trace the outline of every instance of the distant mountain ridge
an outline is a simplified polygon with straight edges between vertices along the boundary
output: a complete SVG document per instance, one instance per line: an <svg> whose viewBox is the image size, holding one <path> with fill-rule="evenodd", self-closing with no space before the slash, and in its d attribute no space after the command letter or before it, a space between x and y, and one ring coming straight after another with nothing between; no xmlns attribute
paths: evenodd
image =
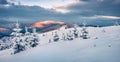
<svg viewBox="0 0 120 62"><path fill-rule="evenodd" d="M23 23L20 23L20 26L22 28L22 31L20 32L25 33L25 26L27 26L29 29L28 29L31 33L33 28L36 28L37 29L37 32L47 32L52 30L59 29L61 27L65 25L67 26L67 28L71 28L71 27L74 27L74 24L69 22L68 24L67 22L54 21L54 20L46 20L46 21L42 21L42 22L35 22L35 23L31 23L31 24L23 24ZM12 31L12 30L14 28L15 25L15 23L14 23L13 24L11 23L11 24L5 24L5 25L9 25L9 26L7 26L7 28L4 28L3 26L0 25L1 26L0 28L2 29L0 29L0 38L5 36L9 36ZM86 25L86 28L87 26L91 26L91 27L103 27L98 25ZM78 25L78 26L83 26L83 25ZM5 30L3 31L3 30ZM77 25L77 24L76 25Z"/></svg>

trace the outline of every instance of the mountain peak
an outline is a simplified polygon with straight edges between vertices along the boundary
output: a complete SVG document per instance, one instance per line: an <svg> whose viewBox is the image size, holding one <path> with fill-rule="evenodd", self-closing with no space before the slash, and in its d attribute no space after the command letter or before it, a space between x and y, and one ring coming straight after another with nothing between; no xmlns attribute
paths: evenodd
<svg viewBox="0 0 120 62"><path fill-rule="evenodd" d="M5 31L9 29L6 28L0 28L0 31Z"/></svg>
<svg viewBox="0 0 120 62"><path fill-rule="evenodd" d="M48 21L37 22L29 26L29 28L44 28L51 25L55 24L62 25L66 23L63 22L50 20L46 20Z"/></svg>

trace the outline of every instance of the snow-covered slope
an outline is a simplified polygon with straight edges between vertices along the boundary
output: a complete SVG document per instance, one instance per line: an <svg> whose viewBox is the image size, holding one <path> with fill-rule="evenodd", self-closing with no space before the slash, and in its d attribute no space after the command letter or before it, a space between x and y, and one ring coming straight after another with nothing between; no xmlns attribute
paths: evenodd
<svg viewBox="0 0 120 62"><path fill-rule="evenodd" d="M9 55L10 50L0 51L0 62L120 62L120 26L111 26L107 27L100 27L102 28L96 27L87 27L87 28L89 39L82 39L81 37L75 38L72 40L62 40L62 35L68 33L70 31L74 30L74 28L64 29L64 27L60 28L60 29L44 33L40 33L38 34L40 39L40 43L37 47L28 49L27 50L14 55ZM53 36L52 36L55 31L56 31L60 38L60 40L56 42L53 41ZM77 28L78 32L79 30L79 35L80 35L82 28L78 27Z"/></svg>

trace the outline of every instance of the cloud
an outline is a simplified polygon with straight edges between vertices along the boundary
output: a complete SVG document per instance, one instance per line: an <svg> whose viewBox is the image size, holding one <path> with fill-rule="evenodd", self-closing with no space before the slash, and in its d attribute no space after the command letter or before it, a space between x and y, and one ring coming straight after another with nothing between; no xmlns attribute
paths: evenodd
<svg viewBox="0 0 120 62"><path fill-rule="evenodd" d="M96 15L91 17L86 17L84 18L96 19L114 19L112 20L120 19L120 17L114 16L110 16L100 15Z"/></svg>
<svg viewBox="0 0 120 62"><path fill-rule="evenodd" d="M119 0L103 0L102 2L98 0L91 0L87 1L89 0L85 1L82 0L83 1L84 2L86 3L81 5L80 3L78 3L77 3L68 7L67 9L69 9L72 13L81 15L82 16L87 16L100 15L107 15L120 16L120 6L119 8L120 4L115 4L114 2L118 1L117 2L117 3L120 2Z"/></svg>
<svg viewBox="0 0 120 62"><path fill-rule="evenodd" d="M13 3L12 2L15 4L19 4L20 2L20 5L31 6L39 6L46 9L54 9L56 12L67 13L70 11L66 9L65 10L65 6L71 5L72 4L78 2L78 0L55 0L49 1L51 0L42 0L44 1L40 0L11 0L13 1L9 0L9 2ZM59 6L59 7L58 8L58 6ZM60 9L60 7L61 7L61 8ZM64 8L63 9L63 7L64 7Z"/></svg>
<svg viewBox="0 0 120 62"><path fill-rule="evenodd" d="M41 20L49 20L47 19L54 20L58 20L59 16L60 18L62 14L54 11L53 10L49 10L38 6L11 6L7 8L1 7L0 8L0 20L3 21L10 21L14 22L15 21L16 23L16 20L20 20L22 23L24 21L25 24L26 22L29 23L29 22L32 23L38 21L39 20L43 21Z"/></svg>
<svg viewBox="0 0 120 62"><path fill-rule="evenodd" d="M114 16L98 16L96 17L101 18L112 19L120 19L120 17Z"/></svg>
<svg viewBox="0 0 120 62"><path fill-rule="evenodd" d="M120 5L120 0L116 0L112 3L115 4Z"/></svg>
<svg viewBox="0 0 120 62"><path fill-rule="evenodd" d="M72 2L64 4L58 4L52 5L52 7L51 8L58 12L64 13L68 13L71 12L68 8L67 10L68 7L76 4L79 3L82 5L83 4L85 4L85 2L81 2L83 1L79 2L81 1L76 1Z"/></svg>
<svg viewBox="0 0 120 62"><path fill-rule="evenodd" d="M25 21L23 22L30 20L28 19L23 18L11 17L3 17L1 18L0 19L0 20L4 20L12 22L19 20Z"/></svg>
<svg viewBox="0 0 120 62"><path fill-rule="evenodd" d="M86 20L93 24L98 23L103 24L103 22L107 23L106 22L105 20L109 20L109 22L113 21L114 20L119 20L120 14L120 7L119 0L104 0L101 2L102 1L92 0L87 1L80 0L75 3L71 4L65 3L63 4L58 2L60 1L57 0L57 2L50 4L50 2L54 2L55 1L50 1L48 5L47 6L45 2L45 5L46 6L42 5L45 7L38 6L11 6L8 8L1 8L0 6L0 21L10 21L14 22L15 21L16 23L16 19L19 19L21 22L26 23L32 23L45 20L57 20L65 22L75 23L79 23L78 24L82 22L82 20ZM49 6L49 5L53 8L49 9L44 8L48 6ZM69 0L65 0L66 3ZM95 20L100 20L99 22ZM40 2L43 4L44 2ZM28 0L31 1L33 0ZM63 12L65 13L60 13ZM36 2L35 0L34 2Z"/></svg>
<svg viewBox="0 0 120 62"><path fill-rule="evenodd" d="M8 4L7 0L0 0L0 5L4 5Z"/></svg>

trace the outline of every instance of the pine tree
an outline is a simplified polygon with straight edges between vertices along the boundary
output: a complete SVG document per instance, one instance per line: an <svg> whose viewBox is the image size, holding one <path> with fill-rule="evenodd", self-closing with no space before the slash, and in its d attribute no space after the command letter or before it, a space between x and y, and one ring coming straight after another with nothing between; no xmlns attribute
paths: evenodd
<svg viewBox="0 0 120 62"><path fill-rule="evenodd" d="M84 39L88 39L88 31L87 33L86 28L83 28L82 31L81 37Z"/></svg>
<svg viewBox="0 0 120 62"><path fill-rule="evenodd" d="M117 22L116 20L114 25L116 26L119 26L118 20Z"/></svg>
<svg viewBox="0 0 120 62"><path fill-rule="evenodd" d="M59 37L56 31L55 34L53 37L54 42L57 42L59 39Z"/></svg>
<svg viewBox="0 0 120 62"><path fill-rule="evenodd" d="M84 20L83 25L81 36L83 39L88 39L89 38L88 35L88 31L85 29L87 29L86 26L86 22Z"/></svg>
<svg viewBox="0 0 120 62"><path fill-rule="evenodd" d="M14 37L16 38L12 41L15 41L13 45L13 50L14 48L13 54L19 53L20 52L26 50L25 44L22 39L19 38L21 37Z"/></svg>
<svg viewBox="0 0 120 62"><path fill-rule="evenodd" d="M14 47L14 54L18 53L25 50L25 46L24 46L20 44L16 44Z"/></svg>
<svg viewBox="0 0 120 62"><path fill-rule="evenodd" d="M62 35L62 40L66 40L66 37L64 32Z"/></svg>
<svg viewBox="0 0 120 62"><path fill-rule="evenodd" d="M74 29L73 32L75 38L78 38L78 30L76 29Z"/></svg>
<svg viewBox="0 0 120 62"><path fill-rule="evenodd" d="M12 47L12 43L10 39L10 37L3 37L2 39L1 37L0 44L0 50L3 50L8 49Z"/></svg>
<svg viewBox="0 0 120 62"><path fill-rule="evenodd" d="M39 40L37 38L33 38L33 40L31 40L30 45L31 47L35 47L39 44Z"/></svg>
<svg viewBox="0 0 120 62"><path fill-rule="evenodd" d="M67 32L67 40L73 40L73 36L70 30L68 34Z"/></svg>

